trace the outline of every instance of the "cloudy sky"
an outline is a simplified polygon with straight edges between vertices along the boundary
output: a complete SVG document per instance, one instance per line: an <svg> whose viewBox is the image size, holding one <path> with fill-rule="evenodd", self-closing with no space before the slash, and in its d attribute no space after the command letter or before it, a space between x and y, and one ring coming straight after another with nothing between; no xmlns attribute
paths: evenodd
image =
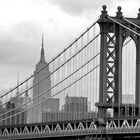
<svg viewBox="0 0 140 140"><path fill-rule="evenodd" d="M102 5L106 4L109 15L116 16L117 6L122 6L122 9L124 16L131 17L136 17L138 12L138 8L140 8L140 0L78 0L0 0L0 92L2 92L9 88L11 88L16 84L17 78L17 74L19 71L20 80L22 81L33 73L35 66L39 59L41 46L41 37L44 32L44 46L45 50L46 60L49 61L57 54L66 47L85 29L98 18L102 9Z"/></svg>

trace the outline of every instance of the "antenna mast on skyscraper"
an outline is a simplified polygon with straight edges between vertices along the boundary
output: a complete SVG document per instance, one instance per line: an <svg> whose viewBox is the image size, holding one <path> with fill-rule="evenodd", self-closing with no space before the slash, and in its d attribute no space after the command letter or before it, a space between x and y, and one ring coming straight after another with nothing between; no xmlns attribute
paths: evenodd
<svg viewBox="0 0 140 140"><path fill-rule="evenodd" d="M44 33L42 33L42 48L44 48Z"/></svg>

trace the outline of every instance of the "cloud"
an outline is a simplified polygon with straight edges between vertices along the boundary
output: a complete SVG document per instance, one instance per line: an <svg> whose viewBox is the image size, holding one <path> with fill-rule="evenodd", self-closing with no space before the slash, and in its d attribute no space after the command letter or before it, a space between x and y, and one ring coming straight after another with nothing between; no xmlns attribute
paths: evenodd
<svg viewBox="0 0 140 140"><path fill-rule="evenodd" d="M29 22L25 22L14 26L12 29L7 32L2 34L1 32L0 37L0 44L1 48L0 55L0 63L3 64L15 65L18 64L26 64L27 62L27 66L30 61L27 60L32 57L34 57L31 55L33 55L35 51L38 47L39 43L41 44L41 40L42 28L38 25L35 23Z"/></svg>
<svg viewBox="0 0 140 140"><path fill-rule="evenodd" d="M107 10L110 16L115 16L117 11L117 7L120 6L122 7L122 12L128 16L132 16L137 14L140 3L139 0L114 0L116 1L108 0L96 0L98 1L92 0L45 0L48 1L53 5L57 6L63 11L72 16L83 16L83 15L88 18L94 18L96 15L96 17L100 15L102 10L102 6L105 5L107 6ZM131 10L130 8L131 6Z"/></svg>
<svg viewBox="0 0 140 140"><path fill-rule="evenodd" d="M117 10L117 6L122 5L122 12L129 11L130 14L137 13L137 8L139 1L137 0L118 0L114 1L110 0L97 0L99 1L91 0L46 0L42 1L38 0L26 2L22 0L22 4L20 0L14 0L15 2L8 3L0 6L1 13L0 34L0 66L1 70L0 75L1 79L0 80L0 85L1 89L4 82L5 84L5 88L8 82L12 83L12 78L17 80L17 70L21 73L26 77L30 75L33 71L37 62L38 62L40 56L41 40L41 35L44 31L44 42L45 54L47 62L53 57L55 57L60 51L68 46L74 39L76 37L93 21L93 18L97 18L101 13L102 5L106 4L107 6L108 13L115 15ZM7 78L11 76L11 80ZM10 12L10 17L8 16ZM88 18L91 17L91 20ZM11 11L7 10L10 9Z"/></svg>
<svg viewBox="0 0 140 140"><path fill-rule="evenodd" d="M79 15L77 16L81 15L86 12L87 13L89 13L91 10L94 14L93 10L94 11L98 10L98 12L101 11L102 7L102 5L106 4L107 6L111 6L109 5L113 6L115 5L116 7L115 2L112 2L112 0L107 0L109 1L104 0L100 0L96 1L92 0L75 0L77 1L71 0L49 0L49 2L60 7L63 10L69 14L75 15Z"/></svg>
<svg viewBox="0 0 140 140"><path fill-rule="evenodd" d="M1 70L0 75L1 79L0 80L1 85L0 86L1 87L0 89L4 89L2 88L3 84L5 89L6 85L7 85L7 87L13 83L17 83L12 81L16 79L17 79L17 72L19 71L21 74L21 79L25 79L25 77L30 76L31 72L32 74L36 63L38 62L38 58L40 54L39 52L41 47L41 37L43 29L37 23L33 22L30 22L26 21L28 22L24 22L17 24L7 31L1 31L0 34L0 66ZM4 82L6 83L4 86Z"/></svg>

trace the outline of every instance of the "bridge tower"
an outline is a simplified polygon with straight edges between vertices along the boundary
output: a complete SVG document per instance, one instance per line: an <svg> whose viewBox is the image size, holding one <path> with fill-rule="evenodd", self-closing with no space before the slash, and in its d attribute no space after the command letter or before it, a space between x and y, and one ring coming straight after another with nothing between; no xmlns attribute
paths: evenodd
<svg viewBox="0 0 140 140"><path fill-rule="evenodd" d="M121 111L123 111L124 104L122 102L122 52L123 44L127 37L131 37L135 43L136 47L136 76L135 80L136 78L135 93L135 115L139 115L140 113L139 109L138 109L140 105L140 36L118 24L112 20L110 20L108 14L106 10L106 6L104 4L103 8L102 13L98 21L98 23L100 27L101 38L100 39L100 73L99 98L99 102L95 104L98 108L99 112L99 117L103 118L106 117L107 113L107 109L112 108L114 113L114 116L119 116L121 115ZM121 11L121 7L119 6L115 17L110 17L113 19L135 31L139 33L140 33L140 29L132 24L127 22L124 18ZM139 26L140 26L140 8L139 11L137 18L125 18Z"/></svg>

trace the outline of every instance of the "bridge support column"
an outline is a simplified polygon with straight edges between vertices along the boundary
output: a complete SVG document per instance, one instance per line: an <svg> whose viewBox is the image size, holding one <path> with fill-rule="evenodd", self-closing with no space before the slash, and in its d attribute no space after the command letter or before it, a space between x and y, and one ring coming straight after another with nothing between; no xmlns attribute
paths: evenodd
<svg viewBox="0 0 140 140"><path fill-rule="evenodd" d="M103 105L106 101L105 96L104 96L106 92L106 84L105 86L106 80L106 68L107 62L106 58L107 42L107 32L105 26L106 26L104 22L106 21L107 12L106 10L106 6L103 6L103 10L102 13L101 18L103 22L101 22L99 23L100 27L101 39L100 45L101 43L100 47L101 45L100 52L100 83L99 88L100 86L99 91L99 103L96 103L96 105L98 108L98 114L100 118L104 118L106 113L106 109L104 105Z"/></svg>
<svg viewBox="0 0 140 140"><path fill-rule="evenodd" d="M103 9L102 14L98 22L100 27L101 38L100 49L100 72L99 99L99 103L96 103L97 108L98 106L99 113L99 117L103 118L108 116L107 111L107 110L111 108L112 109L114 114L118 116L120 116L120 107L122 103L122 47L123 43L122 34L122 27L108 19L107 11L106 10L106 6L103 6ZM121 7L118 7L118 10L117 15L115 18L119 19L123 17L122 16Z"/></svg>
<svg viewBox="0 0 140 140"><path fill-rule="evenodd" d="M140 55L139 57L140 53L140 38L138 35L136 45L136 86L135 97L136 111L136 115L140 116ZM140 16L139 19L140 21Z"/></svg>

